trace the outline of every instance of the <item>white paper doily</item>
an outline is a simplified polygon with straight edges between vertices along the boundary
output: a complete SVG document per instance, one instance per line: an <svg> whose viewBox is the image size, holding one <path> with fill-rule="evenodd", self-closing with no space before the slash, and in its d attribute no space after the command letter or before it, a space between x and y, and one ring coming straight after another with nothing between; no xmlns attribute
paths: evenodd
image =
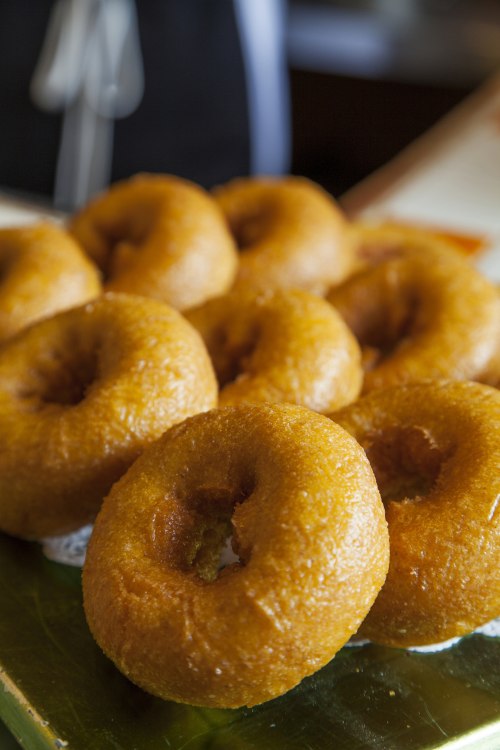
<svg viewBox="0 0 500 750"><path fill-rule="evenodd" d="M45 556L50 560L64 564L77 567L82 567L84 563L87 545L92 531L92 525L87 525L72 533L65 535L49 537L41 540L42 550Z"/></svg>

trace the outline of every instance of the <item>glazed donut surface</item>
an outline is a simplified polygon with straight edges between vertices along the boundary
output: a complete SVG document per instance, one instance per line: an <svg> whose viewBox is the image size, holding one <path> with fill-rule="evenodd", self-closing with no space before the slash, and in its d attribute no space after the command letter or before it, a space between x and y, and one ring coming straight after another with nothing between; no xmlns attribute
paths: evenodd
<svg viewBox="0 0 500 750"><path fill-rule="evenodd" d="M299 290L283 290L270 293L254 293L235 290L188 312L186 317L200 333L209 351L221 388L218 404L226 405L244 402L286 401L324 412L346 405L359 395L363 376L359 346L347 326L333 308L320 298Z"/></svg>
<svg viewBox="0 0 500 750"><path fill-rule="evenodd" d="M131 293L159 299L180 310L199 304L212 296L224 293L230 286L236 273L237 255L234 243L217 206L209 194L191 182L173 176L144 174L115 184L105 193L90 202L70 223L70 230L103 272L105 290Z"/></svg>
<svg viewBox="0 0 500 750"><path fill-rule="evenodd" d="M236 285L262 289L300 288L322 295L330 287L344 279L351 269L353 259L352 250L348 240L347 223L333 199L317 185L303 178L289 177L280 179L264 178L237 179L215 189L214 195L226 218L240 249L240 259Z"/></svg>
<svg viewBox="0 0 500 750"><path fill-rule="evenodd" d="M256 704L280 695L328 662L360 624L384 580L388 559L386 524L375 481L364 454L352 438L326 418L296 405L242 405L201 414L171 429L140 457L107 497L97 519L88 550L83 576L84 604L89 627L101 648L132 681L161 698L202 706L231 707ZM219 570L220 552L228 536L239 560Z"/></svg>
<svg viewBox="0 0 500 750"><path fill-rule="evenodd" d="M439 250L407 250L403 256L393 258L360 272L329 293L328 299L340 313L358 339L363 351L365 368L364 391L430 378L491 381L495 368L494 362L500 336L500 305L498 295L493 285L455 252L446 252L443 245Z"/></svg>
<svg viewBox="0 0 500 750"><path fill-rule="evenodd" d="M0 228L0 264L2 272L0 287L0 341L4 341L35 321L71 307L82 304L96 297L102 291L97 268L91 263L71 236L54 224L46 222L20 227Z"/></svg>
<svg viewBox="0 0 500 750"><path fill-rule="evenodd" d="M0 529L16 536L31 538L63 533L79 527L93 519L105 495L145 446L173 424L193 414L210 408L216 404L217 386L208 356L198 335L178 313L157 301L126 295L108 294L95 301L37 323L6 343L0 352L0 439L3 447L0 453Z"/></svg>
<svg viewBox="0 0 500 750"><path fill-rule="evenodd" d="M387 580L359 632L376 642L394 646L409 646L435 643L468 633L500 614L500 485L499 458L500 426L500 394L488 386L465 382L432 381L375 391L332 416L335 421L349 431L365 449L376 476L385 507L389 529L391 553Z"/></svg>

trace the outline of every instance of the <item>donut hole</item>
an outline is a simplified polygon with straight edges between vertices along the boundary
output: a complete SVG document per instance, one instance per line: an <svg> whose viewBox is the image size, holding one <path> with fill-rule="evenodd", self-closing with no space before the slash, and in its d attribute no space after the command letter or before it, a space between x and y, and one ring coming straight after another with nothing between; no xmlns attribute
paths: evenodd
<svg viewBox="0 0 500 750"><path fill-rule="evenodd" d="M206 526L202 526L201 531L196 541L194 555L189 561L190 566L204 582L213 582L224 568L228 566L229 561L238 565L241 564L241 558L232 552L233 529L230 520L223 518L211 519Z"/></svg>
<svg viewBox="0 0 500 750"><path fill-rule="evenodd" d="M246 326L244 330L229 333L226 327L222 327L216 331L217 343L209 350L213 352L212 357L218 384L220 389L231 383L248 370L252 356L258 344L260 334L260 330L256 322Z"/></svg>
<svg viewBox="0 0 500 750"><path fill-rule="evenodd" d="M145 205L132 215L120 217L111 223L105 222L96 224L96 230L100 239L101 251L96 259L105 282L127 271L134 263L146 239L150 233L155 214L155 210L150 206Z"/></svg>
<svg viewBox="0 0 500 750"><path fill-rule="evenodd" d="M414 334L417 322L418 301L413 297L387 299L385 306L375 310L369 310L360 321L356 322L351 326L360 344L362 351L362 364L365 372L372 370L386 360L392 357L399 350L405 347Z"/></svg>
<svg viewBox="0 0 500 750"><path fill-rule="evenodd" d="M78 363L72 362L54 374L54 377L47 380L45 384L45 389L42 395L42 400L46 403L50 403L71 406L79 404L84 400L91 385L97 378L97 357L93 356L85 359L80 359Z"/></svg>
<svg viewBox="0 0 500 750"><path fill-rule="evenodd" d="M423 427L414 426L410 427L391 427L368 437L364 447L375 475L381 496L384 504L406 500L416 501L428 495L435 485L444 463L448 456L436 443L432 436Z"/></svg>
<svg viewBox="0 0 500 750"><path fill-rule="evenodd" d="M67 352L56 350L46 351L43 362L32 368L30 382L20 389L19 397L35 404L38 408L48 405L74 406L82 402L85 398L90 387L98 377L98 358L97 351L73 352L70 357Z"/></svg>
<svg viewBox="0 0 500 750"><path fill-rule="evenodd" d="M231 217L229 221L230 230L235 240L238 250L243 252L258 243L269 232L269 228L271 221L271 212L262 206L243 214Z"/></svg>
<svg viewBox="0 0 500 750"><path fill-rule="evenodd" d="M253 491L253 482L245 484L235 491L226 487L200 487L190 496L189 503L192 516L194 515L193 531L187 549L186 561L187 567L193 570L200 579L206 582L214 582L225 569L244 565L249 556L240 549L232 518L237 507L248 499Z"/></svg>
<svg viewBox="0 0 500 750"><path fill-rule="evenodd" d="M382 264L376 269L361 270L344 284L331 290L327 299L338 311L357 339L362 350L362 362L365 372L369 372L410 346L416 335L426 327L425 312L426 306L422 304L426 298L424 292L406 272L406 267L396 261Z"/></svg>

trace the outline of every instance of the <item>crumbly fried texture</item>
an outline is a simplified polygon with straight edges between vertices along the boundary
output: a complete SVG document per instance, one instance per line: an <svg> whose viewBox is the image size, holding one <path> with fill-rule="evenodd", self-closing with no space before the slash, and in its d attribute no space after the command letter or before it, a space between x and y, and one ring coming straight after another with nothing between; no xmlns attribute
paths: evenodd
<svg viewBox="0 0 500 750"><path fill-rule="evenodd" d="M168 428L186 417L214 406L217 398L217 384L208 356L199 335L178 313L159 302L129 295L107 294L95 301L35 324L4 345L0 355L0 529L14 535L29 538L68 532L94 518L105 494L146 446Z"/></svg>
<svg viewBox="0 0 500 750"><path fill-rule="evenodd" d="M199 330L209 352L221 387L219 405L226 405L244 402L288 402L305 406L319 412L326 412L347 405L359 395L363 378L360 349L355 338L338 313L325 300L300 290L288 290L264 293L236 291L210 301L186 314L187 319Z"/></svg>
<svg viewBox="0 0 500 750"><path fill-rule="evenodd" d="M163 698L202 706L233 707L260 703L282 694L327 663L362 622L384 580L388 563L388 540L383 508L372 472L362 450L348 434L325 417L295 405L244 405L212 411L192 418L170 430L138 459L107 497L96 521L83 573L84 605L90 628L99 645L125 675L145 689ZM240 560L218 570L218 561L225 538L232 535L232 548Z"/></svg>
<svg viewBox="0 0 500 750"><path fill-rule="evenodd" d="M212 197L197 185L174 176L142 174L115 184L105 193L93 200L70 221L69 229L102 271L105 290L131 293L159 299L180 310L189 308L226 291L234 280L238 257L234 243L221 212Z"/></svg>
<svg viewBox="0 0 500 750"><path fill-rule="evenodd" d="M492 382L495 376L500 336L500 299L494 286L457 253L444 247L421 247L417 244L399 255L358 273L328 294L328 299L340 313L357 337L363 350L366 368L363 388L365 392L401 383L431 378L443 378Z"/></svg>
<svg viewBox="0 0 500 750"><path fill-rule="evenodd" d="M102 292L98 269L86 256L72 237L56 225L46 222L20 227L0 229L0 341L4 341L35 321L63 310L80 305L98 296Z"/></svg>
<svg viewBox="0 0 500 750"><path fill-rule="evenodd" d="M396 646L407 646L434 643L467 633L500 614L500 469L499 452L500 430L500 394L493 388L475 383L449 382L429 382L376 391L333 415L333 419L350 432L365 449L378 481L388 520L391 550L389 574L381 592L361 628L361 633L376 642Z"/></svg>
<svg viewBox="0 0 500 750"><path fill-rule="evenodd" d="M328 288L344 279L351 270L354 260L353 250L348 239L347 222L334 200L317 185L303 178L290 177L281 179L265 178L236 179L214 190L214 196L226 217L240 250L240 259L236 286L262 289L299 288L323 295Z"/></svg>

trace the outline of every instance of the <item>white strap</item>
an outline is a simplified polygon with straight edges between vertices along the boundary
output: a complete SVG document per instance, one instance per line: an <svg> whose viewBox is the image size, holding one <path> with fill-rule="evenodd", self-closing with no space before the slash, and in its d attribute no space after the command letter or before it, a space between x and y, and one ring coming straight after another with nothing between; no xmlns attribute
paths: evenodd
<svg viewBox="0 0 500 750"><path fill-rule="evenodd" d="M91 195L105 186L109 180L112 154L113 132L112 119L129 115L138 105L143 95L144 81L135 5L133 0L58 0L51 15L44 45L31 84L31 95L35 103L47 110L64 110L63 130L56 171L55 204L65 208L73 208L85 202Z"/></svg>
<svg viewBox="0 0 500 750"><path fill-rule="evenodd" d="M286 9L284 0L234 0L235 13L240 37L247 83L251 148L251 159L250 170L252 174L282 174L290 170L290 151L291 145L289 92L285 36Z"/></svg>

